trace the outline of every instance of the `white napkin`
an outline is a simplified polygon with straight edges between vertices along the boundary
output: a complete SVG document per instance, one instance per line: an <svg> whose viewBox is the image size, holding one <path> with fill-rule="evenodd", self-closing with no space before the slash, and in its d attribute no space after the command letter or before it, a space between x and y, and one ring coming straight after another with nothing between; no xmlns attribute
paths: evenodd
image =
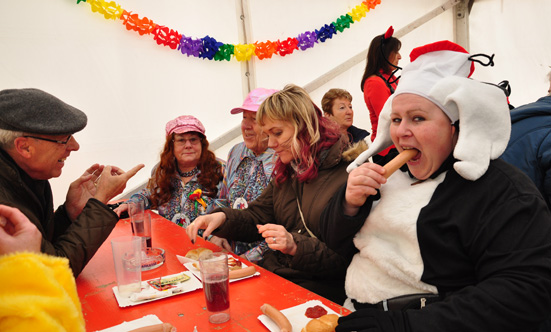
<svg viewBox="0 0 551 332"><path fill-rule="evenodd" d="M98 332L125 332L142 327L144 327L164 323L155 315L147 315L143 317L129 322L124 322L120 324L103 330L97 331Z"/></svg>

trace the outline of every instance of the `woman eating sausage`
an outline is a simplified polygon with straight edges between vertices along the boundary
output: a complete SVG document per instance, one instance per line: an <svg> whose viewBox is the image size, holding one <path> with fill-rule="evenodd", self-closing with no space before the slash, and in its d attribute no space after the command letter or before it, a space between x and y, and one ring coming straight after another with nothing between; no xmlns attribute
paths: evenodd
<svg viewBox="0 0 551 332"><path fill-rule="evenodd" d="M353 257L346 276L347 307L355 312L340 319L336 331L534 331L551 314L551 215L541 195L530 180L522 172L499 159L509 140L510 122L506 95L496 86L469 79L478 56L471 56L459 45L444 41L417 48L412 51L411 62L404 70L396 91L384 106L379 123L379 133L372 146L351 165L347 184L336 195L322 217L322 239L331 247L345 256ZM398 151L415 150L414 155L403 168L386 179L387 171L380 164L364 163L369 157L393 144Z"/></svg>

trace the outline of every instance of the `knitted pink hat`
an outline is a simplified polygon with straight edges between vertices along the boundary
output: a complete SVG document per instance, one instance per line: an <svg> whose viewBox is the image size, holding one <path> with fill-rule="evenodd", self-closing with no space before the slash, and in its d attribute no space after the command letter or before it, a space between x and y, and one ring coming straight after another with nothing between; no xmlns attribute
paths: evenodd
<svg viewBox="0 0 551 332"><path fill-rule="evenodd" d="M205 137L205 129L202 123L198 119L193 116L189 115L183 115L185 116L180 116L170 121L166 125L166 135L168 136L172 134L172 133L181 134L189 132L196 132L201 134Z"/></svg>
<svg viewBox="0 0 551 332"><path fill-rule="evenodd" d="M249 93L246 98L242 106L240 107L234 108L231 110L231 114L236 114L240 113L244 111L248 111L257 112L258 109L261 103L271 95L280 90L260 88L256 88Z"/></svg>

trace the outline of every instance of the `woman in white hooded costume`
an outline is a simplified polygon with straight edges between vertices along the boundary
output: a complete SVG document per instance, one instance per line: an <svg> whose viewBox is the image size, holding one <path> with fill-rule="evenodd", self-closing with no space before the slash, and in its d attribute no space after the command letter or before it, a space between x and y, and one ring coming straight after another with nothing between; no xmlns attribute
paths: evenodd
<svg viewBox="0 0 551 332"><path fill-rule="evenodd" d="M383 108L379 121L379 133L372 146L350 165L347 185L340 190L326 208L322 217L323 240L336 251L352 259L346 278L347 307L355 312L339 320L338 331L533 331L551 315L551 215L543 199L531 181L521 172L498 158L507 146L510 132L510 121L506 96L498 87L468 78L474 70L473 57L458 45L444 40L412 50L411 62L403 71L400 83ZM382 165L365 162L370 157L394 143L399 152L414 148L417 152L409 162L387 179ZM395 153L381 162L391 160Z"/></svg>

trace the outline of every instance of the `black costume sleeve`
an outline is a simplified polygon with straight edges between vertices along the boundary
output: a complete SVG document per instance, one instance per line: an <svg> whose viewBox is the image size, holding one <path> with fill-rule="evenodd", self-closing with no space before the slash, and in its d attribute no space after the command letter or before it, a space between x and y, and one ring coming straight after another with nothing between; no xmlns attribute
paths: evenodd
<svg viewBox="0 0 551 332"><path fill-rule="evenodd" d="M328 247L350 260L354 254L358 251L353 242L353 238L363 225L371 210L374 201L380 199L380 195L377 191L377 195L368 197L366 201L355 216L349 216L345 215L343 209L347 184L345 183L336 193L325 208L320 218L320 223L321 237ZM385 156L379 156L377 163L383 165L392 159L398 154L396 149L391 149L389 153Z"/></svg>
<svg viewBox="0 0 551 332"><path fill-rule="evenodd" d="M320 219L321 240L330 248L344 257L350 260L357 251L352 240L355 235L363 225L371 209L373 199L368 198L365 203L360 209L357 215L353 216L348 216L344 214L343 207L346 189L346 183L338 190L325 208Z"/></svg>
<svg viewBox="0 0 551 332"><path fill-rule="evenodd" d="M356 234L362 227L370 212L374 201L378 200L382 197L377 190L377 195L368 197L364 204L355 216L349 216L345 215L343 209L346 190L346 182L335 194L323 211L320 222L321 237L328 247L332 249L349 260L351 260L353 255L358 251L354 245L353 239ZM386 156L375 155L373 159L380 165L384 165L398 155L398 151L392 148ZM401 170L406 171L408 167L402 166Z"/></svg>

